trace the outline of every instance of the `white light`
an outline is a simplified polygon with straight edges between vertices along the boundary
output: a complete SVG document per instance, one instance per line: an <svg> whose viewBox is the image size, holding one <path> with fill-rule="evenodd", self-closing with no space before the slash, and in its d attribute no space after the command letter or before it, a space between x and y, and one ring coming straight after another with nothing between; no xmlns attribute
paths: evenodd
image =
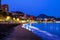
<svg viewBox="0 0 60 40"><path fill-rule="evenodd" d="M20 22L25 23L27 21L22 21Z"/></svg>
<svg viewBox="0 0 60 40"><path fill-rule="evenodd" d="M15 20L15 18L12 19Z"/></svg>

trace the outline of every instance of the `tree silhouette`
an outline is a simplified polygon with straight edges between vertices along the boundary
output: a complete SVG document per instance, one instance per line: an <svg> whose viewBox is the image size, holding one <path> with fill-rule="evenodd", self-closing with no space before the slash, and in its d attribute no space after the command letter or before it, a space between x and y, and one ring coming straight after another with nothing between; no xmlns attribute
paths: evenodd
<svg viewBox="0 0 60 40"><path fill-rule="evenodd" d="M7 16L7 12L3 12L2 14L5 18Z"/></svg>
<svg viewBox="0 0 60 40"><path fill-rule="evenodd" d="M0 12L0 18L1 16L6 17L7 16L7 12Z"/></svg>
<svg viewBox="0 0 60 40"><path fill-rule="evenodd" d="M21 14L25 14L24 13L20 11L16 11L15 13Z"/></svg>

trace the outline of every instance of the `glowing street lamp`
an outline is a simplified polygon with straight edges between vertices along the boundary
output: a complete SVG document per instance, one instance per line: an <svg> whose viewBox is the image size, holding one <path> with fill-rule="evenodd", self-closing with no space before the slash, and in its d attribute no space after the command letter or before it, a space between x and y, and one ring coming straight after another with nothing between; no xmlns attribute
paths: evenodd
<svg viewBox="0 0 60 40"><path fill-rule="evenodd" d="M19 21L19 18L17 18L17 21Z"/></svg>
<svg viewBox="0 0 60 40"><path fill-rule="evenodd" d="M15 18L12 19L15 20Z"/></svg>
<svg viewBox="0 0 60 40"><path fill-rule="evenodd" d="M20 22L25 23L27 22L23 20Z"/></svg>
<svg viewBox="0 0 60 40"><path fill-rule="evenodd" d="M12 17L8 16L7 15L6 20L8 20Z"/></svg>

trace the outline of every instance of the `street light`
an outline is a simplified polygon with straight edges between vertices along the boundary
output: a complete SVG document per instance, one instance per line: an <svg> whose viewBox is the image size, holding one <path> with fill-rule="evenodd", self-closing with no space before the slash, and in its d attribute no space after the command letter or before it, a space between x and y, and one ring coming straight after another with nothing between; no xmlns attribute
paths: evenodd
<svg viewBox="0 0 60 40"><path fill-rule="evenodd" d="M8 16L7 15L6 20L8 20L12 17Z"/></svg>
<svg viewBox="0 0 60 40"><path fill-rule="evenodd" d="M15 20L15 18L12 19Z"/></svg>
<svg viewBox="0 0 60 40"><path fill-rule="evenodd" d="M19 21L19 18L17 18L17 21Z"/></svg>

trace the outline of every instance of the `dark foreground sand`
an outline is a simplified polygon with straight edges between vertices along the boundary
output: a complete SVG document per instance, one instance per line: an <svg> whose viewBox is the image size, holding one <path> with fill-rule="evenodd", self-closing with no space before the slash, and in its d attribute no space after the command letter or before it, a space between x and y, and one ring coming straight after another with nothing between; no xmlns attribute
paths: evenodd
<svg viewBox="0 0 60 40"><path fill-rule="evenodd" d="M36 35L29 31L21 27L21 25L20 25L16 27L15 27L13 32L6 38L4 39L7 40L43 40L41 38L36 36Z"/></svg>
<svg viewBox="0 0 60 40"><path fill-rule="evenodd" d="M4 40L2 39L7 36L12 32L14 27L20 25L18 24L14 24L10 23L12 24L0 23L0 40Z"/></svg>

